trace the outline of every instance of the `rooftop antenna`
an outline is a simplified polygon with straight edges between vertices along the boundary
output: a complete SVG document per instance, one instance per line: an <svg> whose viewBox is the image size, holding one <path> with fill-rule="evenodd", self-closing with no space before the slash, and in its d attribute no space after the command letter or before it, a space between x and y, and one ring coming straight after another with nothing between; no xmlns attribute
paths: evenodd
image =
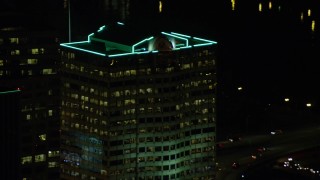
<svg viewBox="0 0 320 180"><path fill-rule="evenodd" d="M70 4L71 4L70 1L72 0L68 0L68 24L69 38L69 42L71 42L71 19Z"/></svg>

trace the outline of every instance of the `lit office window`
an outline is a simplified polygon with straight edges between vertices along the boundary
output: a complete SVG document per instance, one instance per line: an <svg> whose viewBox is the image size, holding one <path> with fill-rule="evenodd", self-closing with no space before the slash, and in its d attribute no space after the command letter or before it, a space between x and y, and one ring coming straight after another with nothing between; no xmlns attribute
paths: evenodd
<svg viewBox="0 0 320 180"><path fill-rule="evenodd" d="M52 116L53 114L53 110L48 110L48 116Z"/></svg>
<svg viewBox="0 0 320 180"><path fill-rule="evenodd" d="M26 157L22 157L21 160L21 164L33 163L32 162L32 156L24 156Z"/></svg>
<svg viewBox="0 0 320 180"><path fill-rule="evenodd" d="M10 43L13 44L19 44L19 38L9 38Z"/></svg>
<svg viewBox="0 0 320 180"><path fill-rule="evenodd" d="M31 120L31 115L29 114L26 115L26 120Z"/></svg>
<svg viewBox="0 0 320 180"><path fill-rule="evenodd" d="M1 60L0 58L0 66L4 66L4 60Z"/></svg>
<svg viewBox="0 0 320 180"><path fill-rule="evenodd" d="M33 48L32 50L31 48L31 53L34 54L39 54L39 49L37 48Z"/></svg>
<svg viewBox="0 0 320 180"><path fill-rule="evenodd" d="M183 64L182 69L190 69L191 65L190 67L190 64Z"/></svg>
<svg viewBox="0 0 320 180"><path fill-rule="evenodd" d="M75 54L73 53L69 53L69 51L67 57L68 55L68 59L74 59L75 58Z"/></svg>
<svg viewBox="0 0 320 180"><path fill-rule="evenodd" d="M52 168L57 167L59 166L58 162L48 162L48 168Z"/></svg>
<svg viewBox="0 0 320 180"><path fill-rule="evenodd" d="M11 55L20 55L20 50L11 50Z"/></svg>
<svg viewBox="0 0 320 180"><path fill-rule="evenodd" d="M38 154L40 155L35 155L35 162L42 162L46 160L46 155L44 154Z"/></svg>
<svg viewBox="0 0 320 180"><path fill-rule="evenodd" d="M48 90L48 94L49 96L53 95L53 90L51 89Z"/></svg>
<svg viewBox="0 0 320 180"><path fill-rule="evenodd" d="M48 157L58 157L60 154L59 150L55 150L57 151L48 151Z"/></svg>
<svg viewBox="0 0 320 180"><path fill-rule="evenodd" d="M40 136L39 134L39 139L42 141L46 141L46 134L41 134Z"/></svg>
<svg viewBox="0 0 320 180"><path fill-rule="evenodd" d="M27 59L27 64L37 64L38 60L36 59Z"/></svg>
<svg viewBox="0 0 320 180"><path fill-rule="evenodd" d="M52 69L43 69L42 72L44 75L53 74L53 73Z"/></svg>
<svg viewBox="0 0 320 180"><path fill-rule="evenodd" d="M132 75L136 75L137 74L136 70L130 70L130 74Z"/></svg>

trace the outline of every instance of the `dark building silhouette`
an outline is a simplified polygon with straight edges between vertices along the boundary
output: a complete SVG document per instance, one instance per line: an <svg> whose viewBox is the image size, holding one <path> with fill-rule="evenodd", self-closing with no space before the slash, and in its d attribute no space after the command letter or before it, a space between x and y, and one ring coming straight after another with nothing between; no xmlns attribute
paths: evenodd
<svg viewBox="0 0 320 180"><path fill-rule="evenodd" d="M216 121L215 117L216 83L216 42L183 34L162 32L156 33L143 31L140 27L116 23L101 27L84 41L61 44L62 105L61 114L61 179L173 179L200 178L209 179L215 177L215 153Z"/></svg>
<svg viewBox="0 0 320 180"><path fill-rule="evenodd" d="M21 152L20 151L19 144L20 132L19 116L20 108L20 90L17 89L0 87L0 113L1 125L0 123L1 131L1 153L3 157L1 161L1 177L4 179L19 179L18 172L20 168L20 156Z"/></svg>
<svg viewBox="0 0 320 180"><path fill-rule="evenodd" d="M0 26L0 86L19 88L19 96L14 98L12 102L19 101L19 109L11 109L11 106L6 106L9 112L15 111L14 117L19 119L12 119L11 124L2 124L1 128L9 128L14 137L7 134L2 137L15 140L8 146L17 148L9 153L16 154L18 159L13 160L11 166L4 165L7 172L14 172L14 176L19 178L9 177L4 179L22 179L26 180L31 179L59 179L59 173L59 94L60 82L57 74L58 60L59 35L56 30L49 26L45 26L41 23L37 24L36 17L29 14L3 13L0 16L1 25ZM17 127L11 128L12 124Z"/></svg>

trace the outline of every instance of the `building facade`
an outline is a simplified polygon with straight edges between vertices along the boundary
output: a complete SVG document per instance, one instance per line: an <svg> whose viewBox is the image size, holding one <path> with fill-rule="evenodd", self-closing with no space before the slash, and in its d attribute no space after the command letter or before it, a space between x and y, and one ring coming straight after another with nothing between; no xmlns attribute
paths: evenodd
<svg viewBox="0 0 320 180"><path fill-rule="evenodd" d="M120 180L155 179L215 179L215 158L216 114L215 110L216 90L216 42L177 33L170 33L162 32L154 34L147 32L142 32L121 23L116 23L108 26L102 26L96 32L89 35L86 41L67 43L61 44L62 103L61 108L61 179L116 179Z"/></svg>
<svg viewBox="0 0 320 180"><path fill-rule="evenodd" d="M49 27L28 25L24 23L18 23L24 20L28 21L30 19L21 15L11 14L2 15L1 13L0 18L2 23L0 26L0 86L19 88L19 101L18 120L15 124L16 128L14 134L19 136L14 138L18 149L19 162L13 166L3 166L8 167L7 171L13 171L10 168L14 167L14 175L23 180L36 179L59 179L59 150L60 146L59 141L60 116L59 110L60 100L59 102L60 82L57 73L57 65L59 43L58 42L58 34ZM17 179L12 177L7 179ZM5 138L11 138L10 136Z"/></svg>

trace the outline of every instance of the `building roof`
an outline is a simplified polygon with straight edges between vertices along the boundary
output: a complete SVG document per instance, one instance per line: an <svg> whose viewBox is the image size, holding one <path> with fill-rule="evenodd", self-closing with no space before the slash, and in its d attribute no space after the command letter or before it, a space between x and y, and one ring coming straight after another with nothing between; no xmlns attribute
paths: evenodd
<svg viewBox="0 0 320 180"><path fill-rule="evenodd" d="M96 32L89 34L86 41L64 43L60 44L61 46L102 56L106 56L110 57L134 54L164 51L179 50L179 49L195 47L200 46L206 46L210 45L217 44L217 42L209 40L173 32L152 32L144 30L141 28L137 28L134 26L126 25L120 22L119 22L106 26L101 26Z"/></svg>

